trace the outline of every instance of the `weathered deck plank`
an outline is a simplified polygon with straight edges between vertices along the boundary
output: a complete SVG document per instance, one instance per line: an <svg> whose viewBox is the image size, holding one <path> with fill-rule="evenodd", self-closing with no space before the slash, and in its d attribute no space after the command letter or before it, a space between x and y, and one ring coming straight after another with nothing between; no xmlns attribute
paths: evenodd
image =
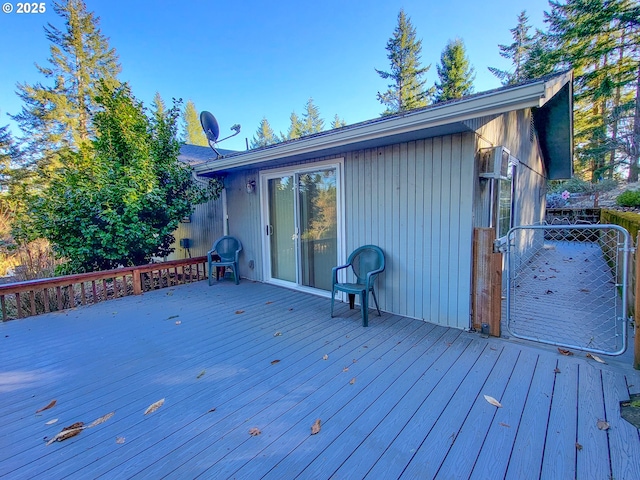
<svg viewBox="0 0 640 480"><path fill-rule="evenodd" d="M493 339L391 315L371 315L369 328L362 328L359 312L340 305L337 318L328 318L329 299L250 282L208 285L202 282L69 311L0 324L0 416L0 477L15 478L251 478L488 478L567 478L608 475L618 479L632 479L640 469L640 438L637 430L619 417L619 401L628 398L628 384L640 384L640 374L617 364L600 365L581 357L562 357L554 350ZM88 423L113 410L113 418L70 439L46 447L42 439L79 420ZM156 413L144 416L145 408L162 397L166 402ZM598 431L593 417L604 416L612 428ZM310 427L317 417L323 420L321 433L310 436ZM501 400L504 408L496 408L485 401L483 393ZM34 412L56 398L57 406L36 416ZM252 426L263 430L258 437L248 435ZM55 426L44 423L58 417Z"/></svg>

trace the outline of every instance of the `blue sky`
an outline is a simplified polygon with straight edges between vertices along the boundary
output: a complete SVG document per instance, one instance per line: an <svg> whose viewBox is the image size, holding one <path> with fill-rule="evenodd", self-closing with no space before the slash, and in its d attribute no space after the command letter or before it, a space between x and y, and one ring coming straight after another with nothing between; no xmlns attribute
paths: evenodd
<svg viewBox="0 0 640 480"><path fill-rule="evenodd" d="M87 7L100 17L100 27L118 53L122 67L121 80L130 82L134 95L149 106L157 90L167 102L173 97L193 100L198 110L209 110L217 117L223 137L230 134L230 126L238 122L242 127L242 134L221 144L222 148L245 149L245 137L252 139L263 116L267 118L276 132L286 132L291 111L301 112L308 98L313 98L328 126L335 113L350 123L377 117L385 108L376 100L376 92L385 90L387 82L379 77L373 69L388 70L385 46L395 27L400 7L405 9L423 42L422 65L432 64L426 79L432 85L437 79L436 67L442 50L449 39L459 37L464 40L470 60L476 70L475 91L484 91L501 86L486 67L509 68L508 62L499 56L498 45L511 43L510 32L521 10L526 9L533 26L542 27L543 11L549 9L547 0L490 0L486 2L455 0L440 2L421 0L326 0L322 2L237 0L131 1L86 0ZM34 67L34 62L44 65L50 53L43 29L48 21L61 28L61 19L52 12L52 1L45 1L46 12L42 14L16 14L17 2L11 0L14 12L0 15L0 125L12 124L6 113L16 114L22 106L14 90L17 82L33 83L44 80Z"/></svg>

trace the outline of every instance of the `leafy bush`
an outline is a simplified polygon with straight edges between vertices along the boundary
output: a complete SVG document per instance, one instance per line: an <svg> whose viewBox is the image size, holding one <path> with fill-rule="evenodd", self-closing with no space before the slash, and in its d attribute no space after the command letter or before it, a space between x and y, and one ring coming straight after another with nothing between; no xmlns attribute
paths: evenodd
<svg viewBox="0 0 640 480"><path fill-rule="evenodd" d="M553 193L551 194L547 194L546 198L547 208L560 208L564 207L568 205L568 201L559 193Z"/></svg>
<svg viewBox="0 0 640 480"><path fill-rule="evenodd" d="M621 206L628 207L640 207L640 190L627 190L620 194L616 199L616 203Z"/></svg>
<svg viewBox="0 0 640 480"><path fill-rule="evenodd" d="M617 187L617 183L615 180L607 179L603 179L597 183L593 183L574 177L569 180L563 181L550 181L548 189L550 194L557 193L561 193L564 189L572 193L590 193L611 191Z"/></svg>

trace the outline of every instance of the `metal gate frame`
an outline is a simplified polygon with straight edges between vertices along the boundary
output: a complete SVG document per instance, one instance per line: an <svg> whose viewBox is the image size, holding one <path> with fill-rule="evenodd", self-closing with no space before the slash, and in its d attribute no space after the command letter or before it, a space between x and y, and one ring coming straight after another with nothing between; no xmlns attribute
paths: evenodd
<svg viewBox="0 0 640 480"><path fill-rule="evenodd" d="M570 225L532 225L518 226L509 230L504 251L507 255L506 268L507 279L506 284L506 326L511 335L517 338L548 344L608 355L620 355L627 350L627 327L626 322L629 281L629 254L634 251L631 247L630 236L627 230L617 225L603 224L572 224ZM618 350L612 351L576 345L565 342L543 339L517 333L511 329L512 307L512 291L515 287L514 283L515 277L513 277L516 269L512 263L514 255L515 241L514 237L517 231L526 229L534 231L539 230L549 231L572 230L614 230L622 234L622 242L619 235L616 244L616 252L622 252L622 262L621 283L615 283L615 288L621 290L621 317L616 313L615 324L616 330L620 326L622 345Z"/></svg>

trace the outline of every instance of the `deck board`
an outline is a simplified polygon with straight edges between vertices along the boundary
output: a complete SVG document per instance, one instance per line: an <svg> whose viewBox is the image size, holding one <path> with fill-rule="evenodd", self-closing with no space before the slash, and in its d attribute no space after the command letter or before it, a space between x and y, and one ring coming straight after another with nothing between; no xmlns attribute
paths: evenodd
<svg viewBox="0 0 640 480"><path fill-rule="evenodd" d="M362 328L359 310L338 305L336 318L329 318L329 299L244 280L239 286L224 281L211 287L201 282L114 300L65 312L1 323L0 404L0 477L15 478L280 478L488 478L548 478L548 474L569 478L591 476L631 480L640 470L640 440L638 430L619 417L619 401L628 399L630 385L640 385L640 373L613 361L604 366L582 357L562 357L554 349L490 338L390 314L370 315L370 327ZM113 418L68 440L47 446L43 442L74 421L90 422L113 411ZM166 403L155 413L144 416L144 409L163 397ZM597 429L595 417L603 416L612 426L607 432ZM482 394L492 395L503 403L502 409L487 404ZM317 417L322 419L322 432L310 436L310 427ZM57 406L40 414L34 412L56 398ZM249 436L252 426L263 430L260 436ZM58 417L55 425L44 423Z"/></svg>

